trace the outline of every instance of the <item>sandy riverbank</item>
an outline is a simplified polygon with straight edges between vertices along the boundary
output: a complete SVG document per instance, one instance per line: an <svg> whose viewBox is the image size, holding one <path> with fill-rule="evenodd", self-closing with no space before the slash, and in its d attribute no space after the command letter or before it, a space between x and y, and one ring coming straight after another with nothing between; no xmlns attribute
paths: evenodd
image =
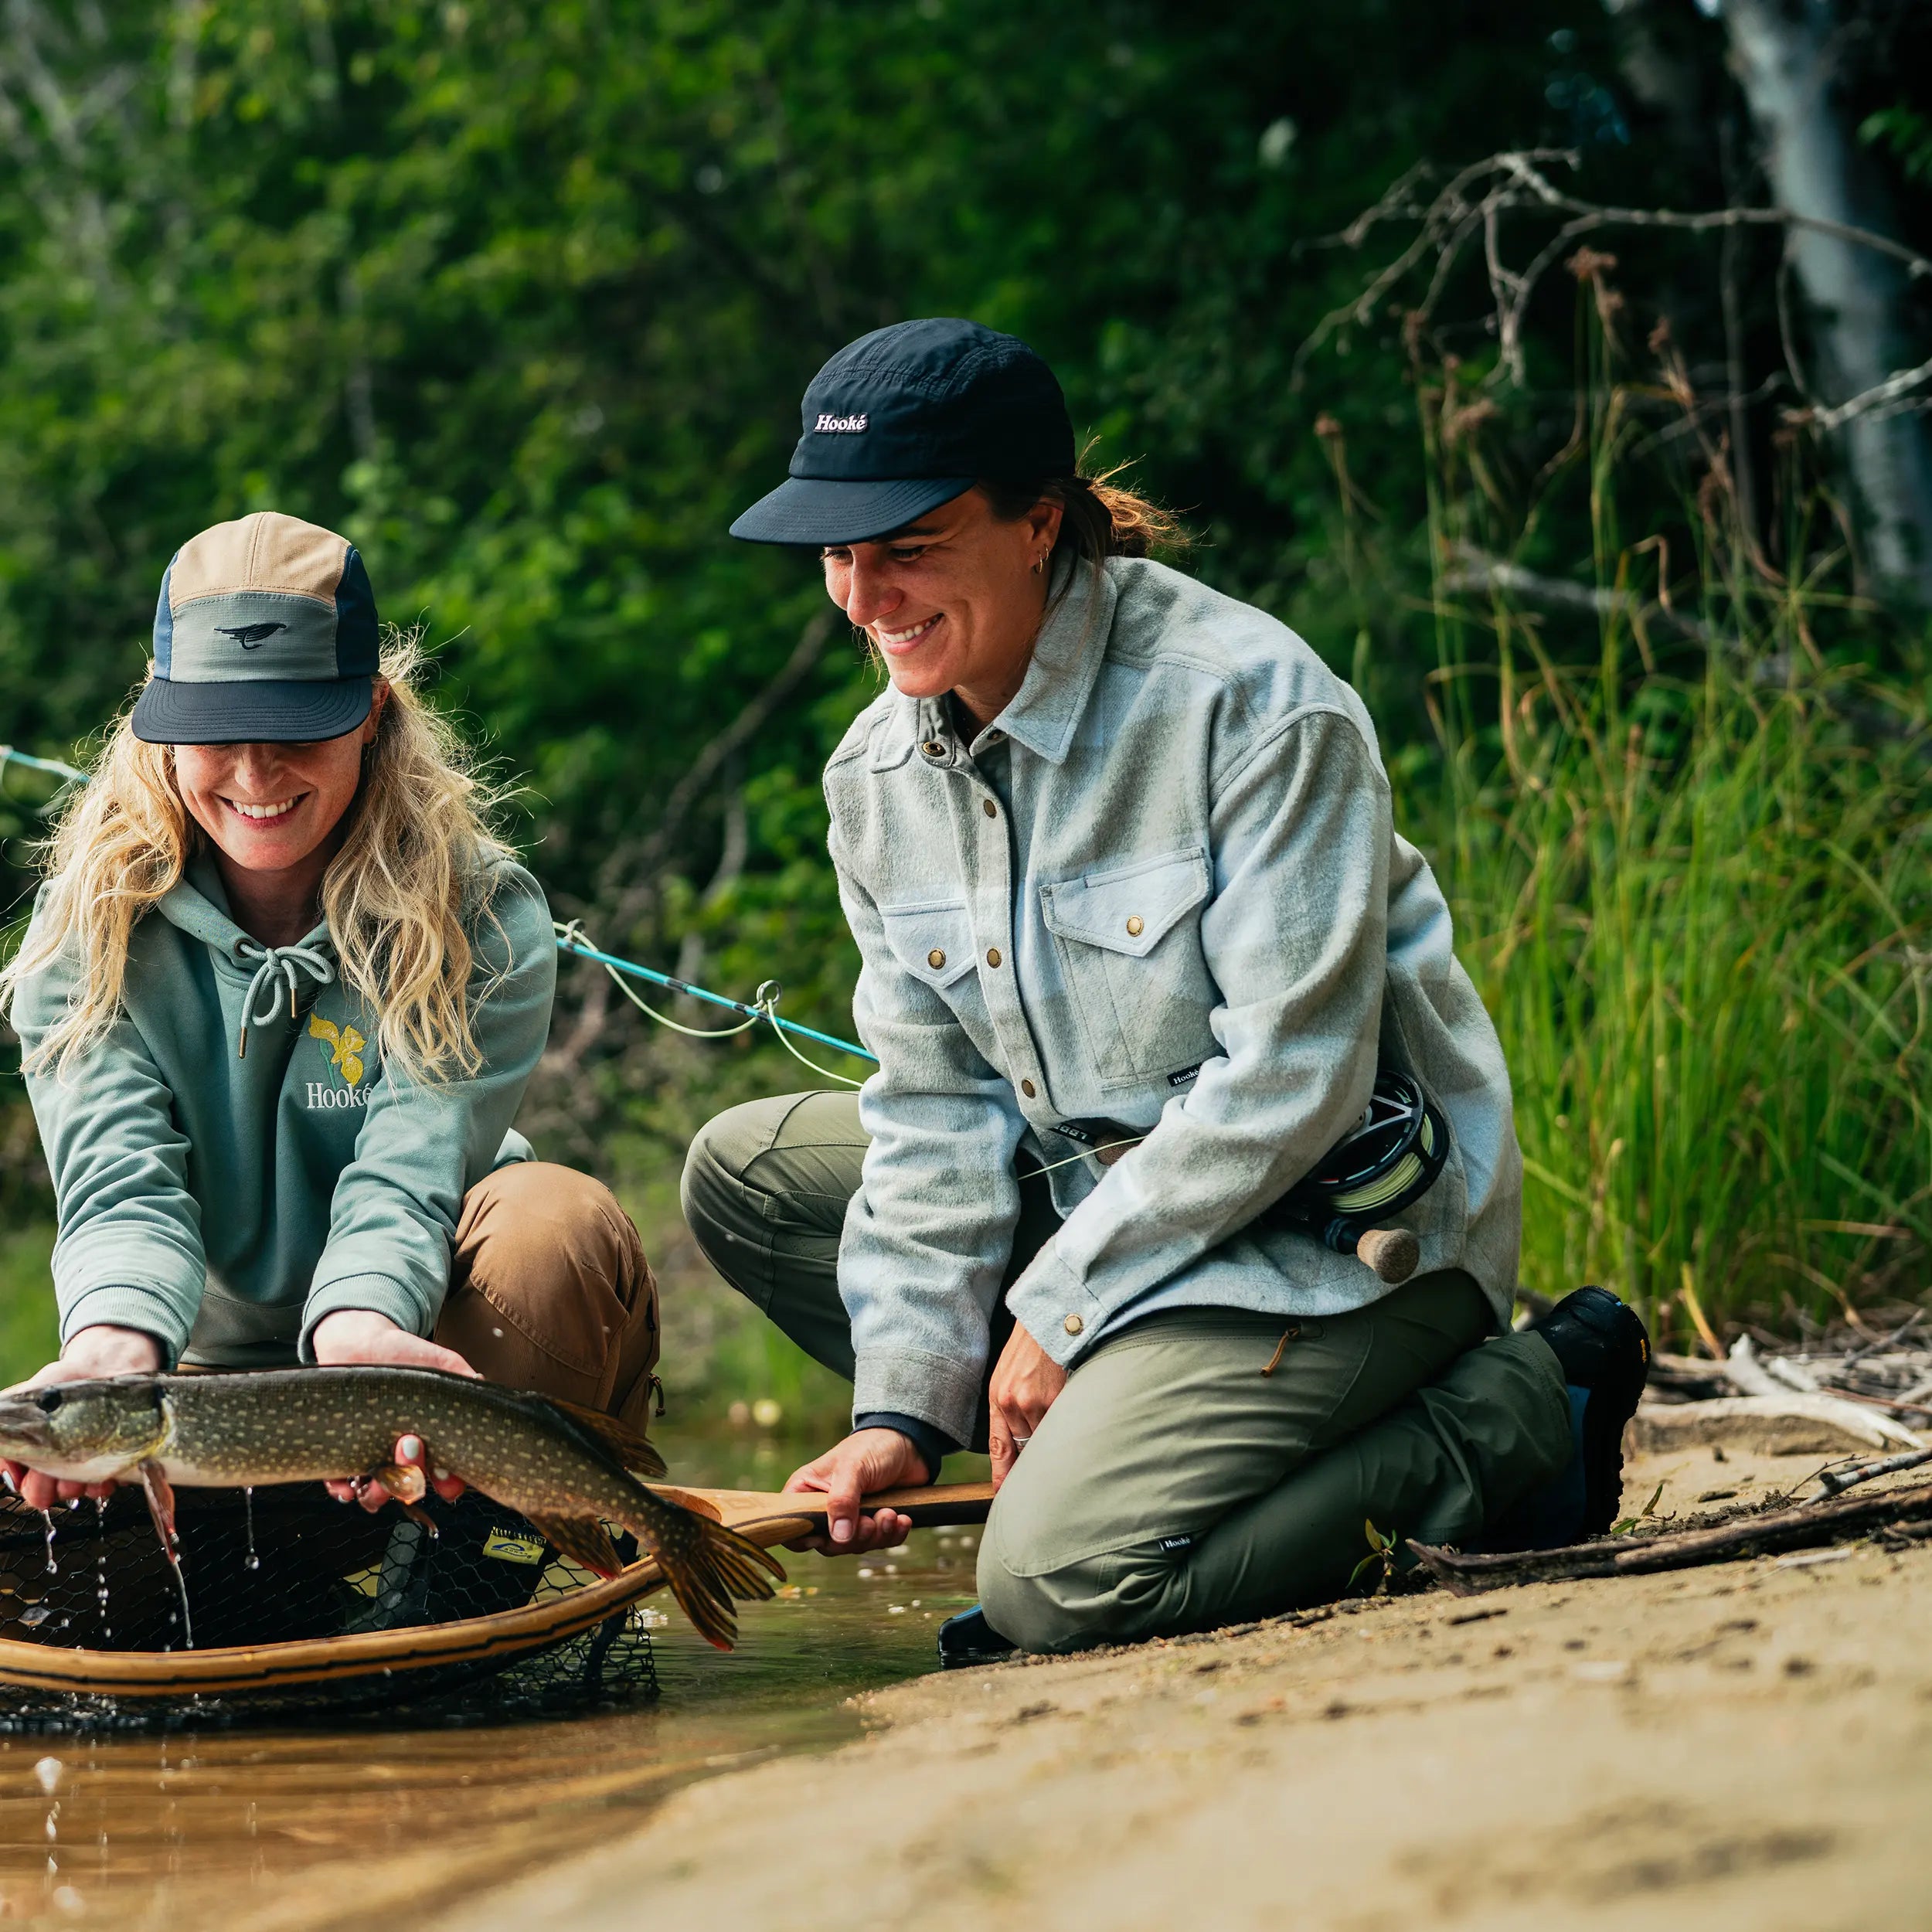
<svg viewBox="0 0 1932 1932"><path fill-rule="evenodd" d="M1923 1818L1932 1767L1932 1552L1864 1548L1825 1560L1769 1560L1655 1577L1529 1588L1462 1601L1433 1593L1209 1639L930 1678L867 1698L868 1740L825 1757L780 1760L693 1786L602 1851L464 1902L433 1921L438 1932L594 1932L783 1923L791 1932L906 1926L978 1932L989 1923L1073 1927L1277 1927L1396 1932L1418 1926L1819 1928L1920 1919L1932 1866ZM1716 1466L1706 1451L1634 1468L1626 1496L1686 1509L1713 1487L1752 1491L1805 1471L1757 1458Z"/></svg>

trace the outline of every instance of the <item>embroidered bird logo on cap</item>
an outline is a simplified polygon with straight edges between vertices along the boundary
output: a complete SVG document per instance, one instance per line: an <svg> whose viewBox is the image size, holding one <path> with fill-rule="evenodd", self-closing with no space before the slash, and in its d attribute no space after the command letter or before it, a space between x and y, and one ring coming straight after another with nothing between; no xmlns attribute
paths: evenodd
<svg viewBox="0 0 1932 1932"><path fill-rule="evenodd" d="M259 648L270 638L291 628L284 622L260 622L233 627L216 627L218 634L233 638L246 651Z"/></svg>

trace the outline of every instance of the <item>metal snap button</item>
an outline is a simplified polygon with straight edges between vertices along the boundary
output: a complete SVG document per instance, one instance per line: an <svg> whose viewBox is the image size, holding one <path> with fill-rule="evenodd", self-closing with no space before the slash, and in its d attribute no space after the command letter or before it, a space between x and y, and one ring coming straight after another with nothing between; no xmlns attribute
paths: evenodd
<svg viewBox="0 0 1932 1932"><path fill-rule="evenodd" d="M983 811L989 818L997 817L997 807L991 799L982 800Z"/></svg>
<svg viewBox="0 0 1932 1932"><path fill-rule="evenodd" d="M922 744L921 750L927 757L936 760L944 758L946 753L946 747L942 740L930 740Z"/></svg>
<svg viewBox="0 0 1932 1932"><path fill-rule="evenodd" d="M997 968L1002 964L1002 955L998 948L988 949L986 957L988 967Z"/></svg>
<svg viewBox="0 0 1932 1932"><path fill-rule="evenodd" d="M1145 930L1145 923L1141 917L1137 914L1130 917L1126 922L1126 930L1131 937L1138 937Z"/></svg>
<svg viewBox="0 0 1932 1932"><path fill-rule="evenodd" d="M1021 1083L1021 1090L1023 1095L1029 1099L1036 1097L1037 1090L1034 1083L1029 1079L1023 1079Z"/></svg>
<svg viewBox="0 0 1932 1932"><path fill-rule="evenodd" d="M1066 1333L1070 1335L1077 1335L1083 1332L1084 1325L1083 1318L1077 1314L1070 1314L1064 1318L1063 1327Z"/></svg>
<svg viewBox="0 0 1932 1932"><path fill-rule="evenodd" d="M946 963L947 955L942 949L934 948L927 954L929 965L935 970L943 968Z"/></svg>

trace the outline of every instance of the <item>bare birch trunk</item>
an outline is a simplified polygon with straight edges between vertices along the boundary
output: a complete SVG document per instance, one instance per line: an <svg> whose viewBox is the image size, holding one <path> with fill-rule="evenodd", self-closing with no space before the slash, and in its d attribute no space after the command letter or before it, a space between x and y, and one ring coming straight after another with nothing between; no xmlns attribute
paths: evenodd
<svg viewBox="0 0 1932 1932"><path fill-rule="evenodd" d="M1859 150L1833 87L1831 42L1838 25L1832 0L1723 0L1733 65L1764 142L1765 168L1776 202L1791 213L1889 235L1896 231L1882 187ZM1812 311L1820 372L1838 401L1875 387L1903 365L1922 360L1924 349L1910 350L1907 274L1898 261L1849 240L1808 230L1791 230L1789 258ZM1924 414L1909 410L1887 416L1878 410L1852 419L1837 431L1866 554L1861 562L1877 586L1903 590L1932 605L1932 437Z"/></svg>

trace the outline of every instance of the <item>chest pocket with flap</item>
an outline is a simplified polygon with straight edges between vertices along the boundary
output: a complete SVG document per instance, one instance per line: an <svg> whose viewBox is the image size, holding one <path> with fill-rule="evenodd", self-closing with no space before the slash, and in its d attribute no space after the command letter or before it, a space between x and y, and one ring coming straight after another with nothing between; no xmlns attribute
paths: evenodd
<svg viewBox="0 0 1932 1932"><path fill-rule="evenodd" d="M1200 1060L1218 1050L1206 1020L1216 997L1199 945L1198 910L1211 896L1207 853L1198 845L1041 887L1043 921L1053 933L1103 1087L1131 1084Z"/></svg>
<svg viewBox="0 0 1932 1932"><path fill-rule="evenodd" d="M954 900L880 908L887 942L897 963L909 974L935 991L943 991L971 970L975 963L971 926L964 900Z"/></svg>

